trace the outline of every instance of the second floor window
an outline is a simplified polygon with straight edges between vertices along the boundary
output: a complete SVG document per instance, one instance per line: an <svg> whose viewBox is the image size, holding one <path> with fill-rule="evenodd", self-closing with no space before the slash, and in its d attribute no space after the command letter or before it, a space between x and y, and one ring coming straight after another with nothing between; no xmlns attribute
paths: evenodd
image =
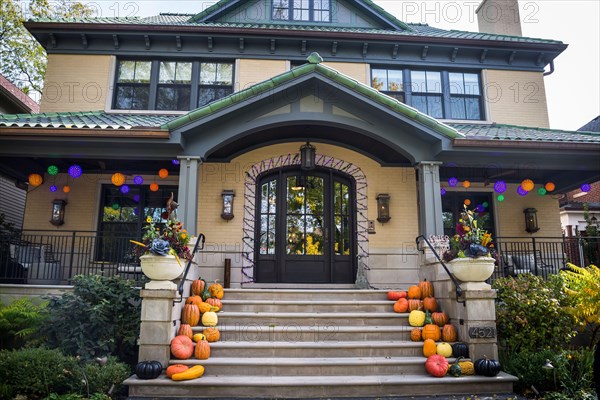
<svg viewBox="0 0 600 400"><path fill-rule="evenodd" d="M313 22L331 22L331 7L330 0L273 0L272 18L274 20L308 21Z"/></svg>
<svg viewBox="0 0 600 400"><path fill-rule="evenodd" d="M186 111L203 106L213 101L233 93L233 63L225 62L179 61L156 60L152 61L122 60L118 62L116 85L113 105L113 109L130 110L145 110Z"/></svg>

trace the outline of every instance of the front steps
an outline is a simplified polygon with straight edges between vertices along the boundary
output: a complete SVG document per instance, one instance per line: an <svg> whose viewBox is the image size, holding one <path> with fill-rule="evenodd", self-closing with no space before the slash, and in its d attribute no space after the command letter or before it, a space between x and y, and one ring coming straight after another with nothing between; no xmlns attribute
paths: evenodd
<svg viewBox="0 0 600 400"><path fill-rule="evenodd" d="M393 302L386 300L386 291L278 289L227 289L219 317L220 342L211 343L211 358L207 360L171 360L171 363L202 364L206 369L205 375L199 379L175 383L163 376L151 381L138 380L135 376L126 380L131 398L200 398L204 397L277 398L380 397L392 396L511 393L515 378L505 374L492 378L475 376L456 378L434 378L426 375L422 353L422 344L409 341L408 314L397 314L392 311ZM202 327L195 327L194 332L201 332Z"/></svg>

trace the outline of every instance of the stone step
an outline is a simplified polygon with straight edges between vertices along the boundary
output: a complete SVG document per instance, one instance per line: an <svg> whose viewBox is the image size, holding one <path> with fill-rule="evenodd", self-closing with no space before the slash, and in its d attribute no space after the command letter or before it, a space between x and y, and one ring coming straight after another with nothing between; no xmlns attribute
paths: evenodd
<svg viewBox="0 0 600 400"><path fill-rule="evenodd" d="M367 326L363 325L357 326L319 325L296 325L292 323L284 326L254 325L250 324L218 325L222 341L245 342L270 341L305 342L348 341L358 341L362 340L369 341L394 340L409 341L411 326ZM198 326L191 329L195 332L201 333L204 328Z"/></svg>
<svg viewBox="0 0 600 400"><path fill-rule="evenodd" d="M222 299L223 311L242 312L346 312L350 311L355 312L388 312L393 311L393 301L385 300L280 300L238 300Z"/></svg>
<svg viewBox="0 0 600 400"><path fill-rule="evenodd" d="M316 301L323 300L387 300L387 290L370 290L348 289L225 289L224 300L268 300L272 301L289 300L312 300Z"/></svg>
<svg viewBox="0 0 600 400"><path fill-rule="evenodd" d="M280 357L249 357L245 358L229 357L211 357L206 360L189 359L185 360L171 360L171 364L204 365L206 376L221 376L242 375L251 370L254 376L292 376L296 375L313 376L320 376L367 375L400 375L425 373L425 357L311 357L290 358ZM452 358L448 362L456 361Z"/></svg>
<svg viewBox="0 0 600 400"><path fill-rule="evenodd" d="M286 376L256 376L252 375L206 376L192 380L175 382L167 378L164 374L153 380L140 380L134 375L124 382L129 388L129 398L147 398L170 397L197 398L201 396L205 398L222 398L227 397L250 398L316 398L339 397L369 398L389 396L446 395L460 394L464 395L503 394L512 392L512 384L518 379L504 373L492 378L477 376L435 378L424 374L382 375L364 375L360 373L355 375L333 376L304 376L300 375Z"/></svg>
<svg viewBox="0 0 600 400"><path fill-rule="evenodd" d="M415 357L422 355L422 342L396 341L344 341L322 342L291 342L287 341L279 342L233 342L218 341L210 344L211 348L211 357L239 357L241 353L246 357L398 357L402 356Z"/></svg>
<svg viewBox="0 0 600 400"><path fill-rule="evenodd" d="M254 326L258 325L279 326L319 326L323 327L348 326L354 326L361 325L370 326L374 325L379 326L395 326L408 325L408 313L403 313L385 312L381 313L371 312L322 312L312 313L290 312L238 312L222 311L218 313L219 322L219 326L225 325L234 326Z"/></svg>

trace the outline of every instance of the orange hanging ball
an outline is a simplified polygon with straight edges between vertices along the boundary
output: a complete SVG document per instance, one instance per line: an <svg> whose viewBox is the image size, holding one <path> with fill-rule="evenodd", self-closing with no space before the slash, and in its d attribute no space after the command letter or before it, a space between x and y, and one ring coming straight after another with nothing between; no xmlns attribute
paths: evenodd
<svg viewBox="0 0 600 400"><path fill-rule="evenodd" d="M40 175L35 173L29 175L28 180L29 184L30 184L35 187L40 186L43 182L43 177Z"/></svg>
<svg viewBox="0 0 600 400"><path fill-rule="evenodd" d="M69 193L71 190L70 186L66 185L64 186L63 187L63 192L65 193Z"/></svg>
<svg viewBox="0 0 600 400"><path fill-rule="evenodd" d="M116 186L121 186L125 183L126 179L124 175L120 173L114 173L111 178L112 183Z"/></svg>
<svg viewBox="0 0 600 400"><path fill-rule="evenodd" d="M150 184L150 190L153 192L155 192L159 190L159 185L156 183L154 182Z"/></svg>
<svg viewBox="0 0 600 400"><path fill-rule="evenodd" d="M545 188L547 192L551 192L551 191L555 190L555 184L552 182L548 182L547 184L546 182Z"/></svg>
<svg viewBox="0 0 600 400"><path fill-rule="evenodd" d="M164 168L163 168L158 171L158 173L159 177L163 179L167 178L169 174L168 170Z"/></svg>
<svg viewBox="0 0 600 400"><path fill-rule="evenodd" d="M526 179L521 182L521 187L528 192L533 190L535 185L534 186L534 182L530 179Z"/></svg>
<svg viewBox="0 0 600 400"><path fill-rule="evenodd" d="M464 202L465 205L468 206L471 204L471 200L469 199L465 199Z"/></svg>
<svg viewBox="0 0 600 400"><path fill-rule="evenodd" d="M469 180L465 180L463 183L463 187L465 188L469 188L471 186L471 182Z"/></svg>

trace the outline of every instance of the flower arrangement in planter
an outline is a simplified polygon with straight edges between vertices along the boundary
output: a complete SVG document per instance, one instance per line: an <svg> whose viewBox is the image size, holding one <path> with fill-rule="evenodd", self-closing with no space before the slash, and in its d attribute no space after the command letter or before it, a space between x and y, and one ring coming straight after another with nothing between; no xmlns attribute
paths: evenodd
<svg viewBox="0 0 600 400"><path fill-rule="evenodd" d="M481 228L477 219L479 215L472 210L468 210L466 204L456 227L456 234L449 239L449 250L445 251L443 255L443 259L448 262L458 258L462 258L497 257L492 238L492 234Z"/></svg>
<svg viewBox="0 0 600 400"><path fill-rule="evenodd" d="M131 242L137 245L134 251L138 257L144 255L152 254L159 256L164 256L173 255L180 263L180 259L188 260L192 260L192 255L188 245L190 237L186 230L182 228L182 223L175 218L169 218L162 228L149 216L146 220L147 224L144 228L144 232L141 242L131 240Z"/></svg>

